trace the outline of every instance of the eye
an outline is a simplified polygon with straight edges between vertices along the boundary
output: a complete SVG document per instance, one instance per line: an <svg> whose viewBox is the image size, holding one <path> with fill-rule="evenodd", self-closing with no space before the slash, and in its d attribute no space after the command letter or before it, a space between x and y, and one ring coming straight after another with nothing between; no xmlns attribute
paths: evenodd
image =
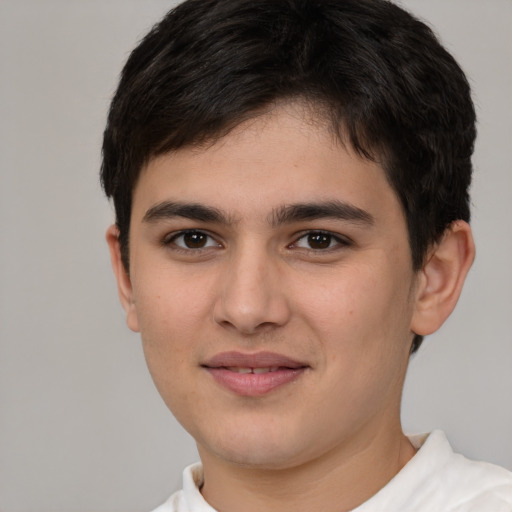
<svg viewBox="0 0 512 512"><path fill-rule="evenodd" d="M220 244L209 235L201 231L190 230L178 233L169 238L165 242L166 245L173 245L186 250L194 250L203 249L211 247L220 247Z"/></svg>
<svg viewBox="0 0 512 512"><path fill-rule="evenodd" d="M349 245L349 242L340 237L327 232L317 231L314 232L310 232L300 237L293 245L293 246L306 249L318 251L330 249L340 246L345 246Z"/></svg>

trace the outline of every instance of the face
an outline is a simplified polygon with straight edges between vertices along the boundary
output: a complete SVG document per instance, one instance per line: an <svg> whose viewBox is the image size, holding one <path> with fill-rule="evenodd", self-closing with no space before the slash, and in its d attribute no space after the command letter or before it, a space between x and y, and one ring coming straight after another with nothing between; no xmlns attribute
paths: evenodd
<svg viewBox="0 0 512 512"><path fill-rule="evenodd" d="M379 165L362 159L340 145L320 122L308 118L297 108L288 105L243 124L215 144L205 148L187 148L153 159L143 171L134 191L130 236L130 275L123 287L129 327L141 332L147 364L164 401L197 442L202 457L261 467L283 468L299 465L323 454L340 452L383 429L396 429L399 424L399 402L412 339L411 320L413 314L415 282L405 220L398 200Z"/></svg>

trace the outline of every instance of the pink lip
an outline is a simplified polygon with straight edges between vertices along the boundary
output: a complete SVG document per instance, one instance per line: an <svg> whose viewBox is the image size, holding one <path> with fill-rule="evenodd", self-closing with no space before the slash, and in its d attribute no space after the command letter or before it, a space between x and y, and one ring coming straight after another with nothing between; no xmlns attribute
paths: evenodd
<svg viewBox="0 0 512 512"><path fill-rule="evenodd" d="M280 354L269 352L261 352L253 354L246 354L238 352L224 352L216 355L202 365L213 377L217 383L237 394L243 396L261 396L279 387L296 380L309 366ZM255 369L270 368L273 370L263 373L239 373L234 368Z"/></svg>

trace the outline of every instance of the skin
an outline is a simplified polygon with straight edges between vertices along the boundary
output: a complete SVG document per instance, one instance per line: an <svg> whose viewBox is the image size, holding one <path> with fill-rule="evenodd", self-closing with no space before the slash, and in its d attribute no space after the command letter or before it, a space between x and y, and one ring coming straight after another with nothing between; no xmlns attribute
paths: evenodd
<svg viewBox="0 0 512 512"><path fill-rule="evenodd" d="M143 170L134 191L130 235L130 274L123 268L115 226L106 234L129 328L141 332L146 360L155 383L168 407L196 440L204 469L203 495L211 505L220 511L251 510L350 510L371 497L402 468L415 453L400 426L400 401L413 335L434 332L453 309L474 254L470 229L464 222L455 223L428 257L424 269L413 273L405 217L396 195L378 164L364 160L335 140L325 125L296 105L286 105L242 124L222 139L204 148L187 148L152 159ZM305 368L296 379L259 396L243 396L218 383L204 365L213 357L227 350L250 354L268 350L300 362ZM276 214L292 204L331 204L337 202L363 213L362 219L350 215L300 219ZM222 218L209 220L172 215L175 204L196 204L215 210ZM161 208L167 201L173 208ZM183 230L195 231L183 237Z"/></svg>

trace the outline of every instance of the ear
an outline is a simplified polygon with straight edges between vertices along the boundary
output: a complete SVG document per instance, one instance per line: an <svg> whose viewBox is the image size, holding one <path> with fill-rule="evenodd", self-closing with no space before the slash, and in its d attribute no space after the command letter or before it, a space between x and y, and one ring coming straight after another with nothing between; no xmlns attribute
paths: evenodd
<svg viewBox="0 0 512 512"><path fill-rule="evenodd" d="M435 245L429 254L428 260L418 275L415 306L410 329L417 335L427 335L436 331L444 322L452 312L458 300L467 274L473 262L475 255L474 243L470 226L466 222L458 220L454 222L448 227L439 243Z"/></svg>
<svg viewBox="0 0 512 512"><path fill-rule="evenodd" d="M111 263L117 282L119 298L126 313L126 321L129 328L135 332L139 332L139 325L137 313L130 276L126 270L121 255L121 248L119 240L119 231L116 225L111 225L106 232L106 238L110 251Z"/></svg>

